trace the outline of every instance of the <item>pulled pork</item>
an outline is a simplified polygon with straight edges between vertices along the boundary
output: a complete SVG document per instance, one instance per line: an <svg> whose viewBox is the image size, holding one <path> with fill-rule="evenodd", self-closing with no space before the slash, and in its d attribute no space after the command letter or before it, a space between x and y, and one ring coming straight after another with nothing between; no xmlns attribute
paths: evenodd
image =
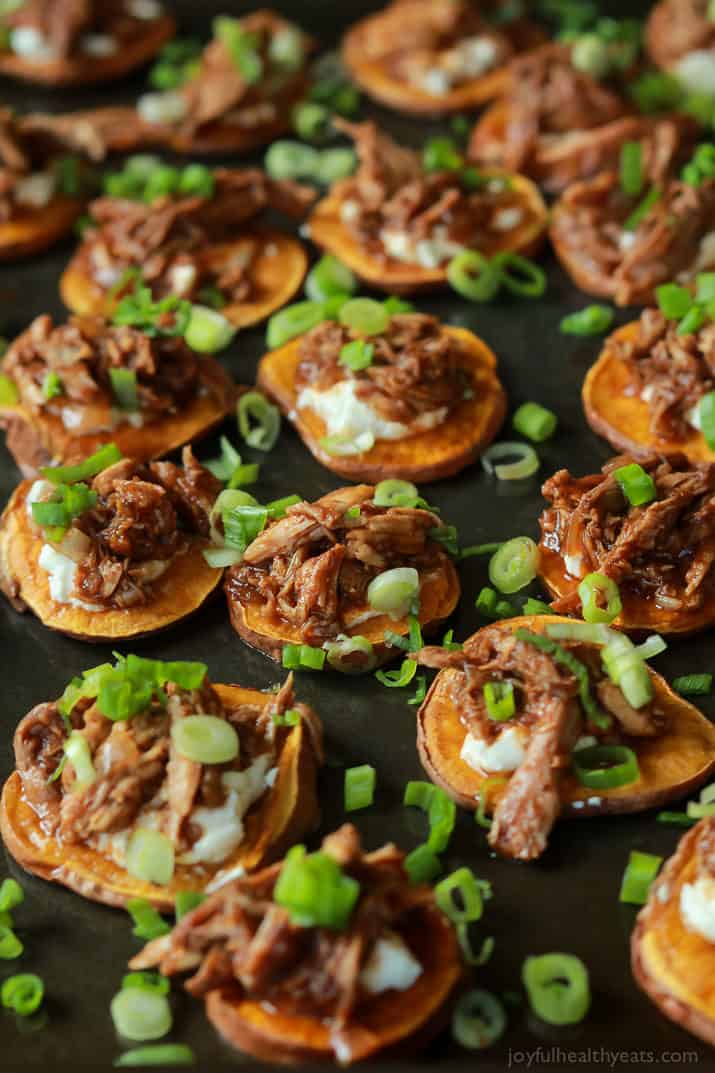
<svg viewBox="0 0 715 1073"><path fill-rule="evenodd" d="M339 184L343 223L373 256L383 261L392 258L434 267L449 259L464 247L483 250L488 253L511 230L523 224L526 210L520 197L505 184L494 179L471 192L462 184L458 173L450 171L424 172L419 153L398 145L371 122L353 124L337 119L334 123L354 140L360 164L355 175Z"/></svg>
<svg viewBox="0 0 715 1073"><path fill-rule="evenodd" d="M62 552L71 551L77 566L74 583L75 598L100 609L115 608L125 609L150 602L153 586L166 572L175 558L189 549L192 537L207 537L209 533L209 512L223 485L194 459L191 446L183 448L181 467L166 461L144 465L128 460L119 461L93 479L92 488L98 497L95 505L74 519L58 548ZM55 486L48 485L39 497L50 499Z"/></svg>
<svg viewBox="0 0 715 1073"><path fill-rule="evenodd" d="M108 414L115 403L110 376L112 369L127 369L135 372L139 414L146 420L156 420L166 415L178 412L195 398L201 385L199 358L179 337L149 337L134 327L113 325L101 317L71 317L67 323L54 327L50 315L41 315L13 342L3 361L3 372L15 382L23 405L34 411L55 414L79 434L107 428ZM48 400L45 391L47 377L52 374L59 378L61 393Z"/></svg>
<svg viewBox="0 0 715 1073"><path fill-rule="evenodd" d="M660 734L664 725L663 716L651 705L636 710L629 705L622 693L605 675L597 646L560 641L588 669L591 691L611 720L608 730L595 726L587 718L578 701L579 684L574 675L545 652L517 638L507 626L496 625L479 631L465 642L463 651L453 652L433 647L423 648L416 658L425 666L460 670L451 685L452 699L467 733L482 741L493 742L505 728L488 716L483 689L488 682L509 681L514 685L517 710L507 727L523 727L526 742L524 759L516 769L496 807L489 835L490 845L507 857L530 861L541 855L560 810L559 773L570 766L574 744L586 733L607 744Z"/></svg>
<svg viewBox="0 0 715 1073"><path fill-rule="evenodd" d="M612 472L634 460L625 455L612 459L599 474L576 479L566 470L559 471L543 485L542 493L551 505L541 516L542 546L565 557L568 572L580 577L594 571L607 575L626 592L668 611L687 612L700 608L713 594L712 566L715 561L715 465L691 462L679 455L666 460L654 455L638 461L651 476L656 486L657 498L645 506L631 507ZM575 592L551 604L555 612L576 611L580 599Z"/></svg>
<svg viewBox="0 0 715 1073"><path fill-rule="evenodd" d="M709 12L708 0L661 0L651 11L646 28L646 40L649 53L660 67L670 68L685 56L693 52L708 51L715 49L715 25Z"/></svg>
<svg viewBox="0 0 715 1073"><path fill-rule="evenodd" d="M129 42L146 32L147 20L134 17L126 0L24 0L17 8L3 15L3 22L11 29L33 29L41 36L42 42L49 54L48 58L65 60L75 56L83 56L88 62L94 54L83 47L85 35L105 37L112 40L113 52L127 46Z"/></svg>
<svg viewBox="0 0 715 1073"><path fill-rule="evenodd" d="M230 569L226 584L228 597L245 606L259 602L274 619L298 629L303 642L319 645L348 631L352 620L360 621L366 612L368 584L377 574L394 567L413 566L419 571L422 584L445 567L446 555L430 537L430 532L442 524L429 510L379 507L372 503L374 488L362 485L337 490L312 503L303 502L289 507L285 517L269 525L247 548L240 563ZM346 515L351 508L358 508L357 518Z"/></svg>
<svg viewBox="0 0 715 1073"><path fill-rule="evenodd" d="M140 265L143 279L157 299L174 293L194 301L205 286L218 287L228 303L247 300L253 292L251 264L261 245L260 237L217 265L212 246L236 238L247 224L269 208L296 218L303 216L314 198L314 192L293 182L273 180L259 169L217 169L214 173L215 186L213 196L164 197L150 204L120 198L102 197L91 203L90 210L95 227L88 232L77 256L85 271L105 289L118 283L128 268Z"/></svg>
<svg viewBox="0 0 715 1073"><path fill-rule="evenodd" d="M301 360L296 372L296 386L298 390L309 387L319 391L328 389L341 380L355 379L357 396L387 420L408 425L422 415L443 410L445 415L463 400L470 386L469 375L464 367L460 343L442 330L438 319L425 314L398 314L391 317L388 328L382 334L369 337L374 350L371 364L365 369L352 373L339 361L342 348L356 337L348 328L333 321L326 321L310 331L301 342Z"/></svg>
<svg viewBox="0 0 715 1073"><path fill-rule="evenodd" d="M657 164L653 162L650 169L653 185L661 188L661 195L632 232L623 226L639 202L623 193L617 173L603 172L591 181L574 183L561 198L552 226L552 239L568 268L577 273L581 271L589 277L589 289L593 286L600 293L612 295L617 304L626 305L652 301L656 287L673 279L688 277L700 268L701 240L715 229L715 180L709 179L696 186L673 179L665 181L673 155L664 152ZM672 149L677 146L677 138L672 138Z"/></svg>
<svg viewBox="0 0 715 1073"><path fill-rule="evenodd" d="M614 354L628 366L637 394L649 407L651 431L657 439L678 440L686 438L693 430L692 417L703 396L715 388L715 324L708 322L694 333L679 336L677 321L668 320L658 309L645 309L640 317L637 336L633 339L616 337L610 344Z"/></svg>
<svg viewBox="0 0 715 1073"><path fill-rule="evenodd" d="M75 787L76 776L70 759L63 764L59 779L51 779L63 761L67 729L55 702L40 704L21 721L15 734L14 745L17 770L22 780L24 798L39 817L44 832L66 845L86 844L102 852L121 854L120 844L134 828L147 825L164 833L175 845L177 859L192 863L192 850L201 837L200 810L221 809L232 791L230 773L245 771L258 762L263 776L274 766L287 730L275 724L274 717L293 707L301 713L320 753L320 724L311 709L295 702L291 675L282 688L266 707L244 704L232 709L225 706L207 678L198 690L185 690L170 681L166 687L166 702L153 701L150 708L126 720L114 722L102 715L93 699L80 699L69 717L73 729L86 739L97 778L82 791ZM180 755L172 743L171 730L181 719L194 714L209 714L227 720L237 732L241 749L235 760L219 764L204 765ZM201 858L214 865L222 862Z"/></svg>
<svg viewBox="0 0 715 1073"><path fill-rule="evenodd" d="M329 1024L333 1049L343 1063L356 1061L374 1049L374 1036L359 1025L359 1007L374 997L364 985L362 973L379 938L398 937L409 947L417 930L425 928L425 913L433 911L435 899L430 888L410 886L404 866L404 855L391 843L369 854L363 852L357 830L348 823L322 840L322 852L332 857L345 873L360 882L361 892L348 927L342 931L294 924L288 911L274 901L274 889L282 868L280 862L253 875L226 883L180 923L171 934L149 943L131 962L132 969L157 968L164 975L193 972L185 986L198 999L219 988L230 988L237 998L260 1003L284 1016L299 1015Z"/></svg>
<svg viewBox="0 0 715 1073"><path fill-rule="evenodd" d="M69 149L83 151L73 134L77 127L69 122L65 130L53 129L52 123L43 128L34 128L26 119L17 117L8 109L0 109L0 224L20 215L40 211L47 206L56 194L57 182L54 165L54 159Z"/></svg>

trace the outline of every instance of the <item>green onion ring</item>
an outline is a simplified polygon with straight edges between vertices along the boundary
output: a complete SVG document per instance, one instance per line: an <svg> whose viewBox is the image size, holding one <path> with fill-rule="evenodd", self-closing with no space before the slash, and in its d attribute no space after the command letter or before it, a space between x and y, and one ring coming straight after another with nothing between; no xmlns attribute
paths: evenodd
<svg viewBox="0 0 715 1073"><path fill-rule="evenodd" d="M482 466L490 476L495 476L500 480L514 480L523 479L531 476L538 471L540 464L539 458L535 450L530 445L515 441L513 442L503 442L491 445L481 456ZM516 460L509 463L503 463L499 460L516 456Z"/></svg>
<svg viewBox="0 0 715 1073"><path fill-rule="evenodd" d="M641 777L636 754L629 748L622 745L594 745L575 751L572 755L573 767L578 780L583 786L593 789L612 789L635 782Z"/></svg>

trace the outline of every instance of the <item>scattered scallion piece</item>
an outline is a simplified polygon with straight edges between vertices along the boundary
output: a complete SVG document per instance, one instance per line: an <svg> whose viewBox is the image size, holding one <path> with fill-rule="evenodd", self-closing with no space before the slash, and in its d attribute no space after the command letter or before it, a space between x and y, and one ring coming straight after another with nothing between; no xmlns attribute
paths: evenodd
<svg viewBox="0 0 715 1073"><path fill-rule="evenodd" d="M373 804L376 781L376 773L375 768L366 764L360 766L346 769L344 779L344 806L347 813L368 807Z"/></svg>
<svg viewBox="0 0 715 1073"><path fill-rule="evenodd" d="M374 346L368 343L363 339L357 338L342 346L338 361L340 365L342 365L354 372L360 371L369 367L372 363L374 352Z"/></svg>
<svg viewBox="0 0 715 1073"><path fill-rule="evenodd" d="M512 425L518 433L535 442L540 443L546 441L554 435L558 424L558 418L553 412L533 401L529 401L521 405L514 414L512 420Z"/></svg>
<svg viewBox="0 0 715 1073"><path fill-rule="evenodd" d="M685 827L690 827L694 825L696 820L690 817L684 812L670 811L666 810L659 812L656 816L657 823L658 822Z"/></svg>
<svg viewBox="0 0 715 1073"><path fill-rule="evenodd" d="M623 875L619 895L619 902L636 905L644 905L647 900L649 890L664 858L639 851L630 851L628 863Z"/></svg>
<svg viewBox="0 0 715 1073"><path fill-rule="evenodd" d="M454 924L466 924L479 920L483 912L482 890L478 880L470 869L462 867L443 879L436 886L434 892L437 905ZM459 895L459 903L455 898L455 893Z"/></svg>
<svg viewBox="0 0 715 1073"><path fill-rule="evenodd" d="M0 913L6 913L10 912L15 908L23 903L25 895L23 889L17 881L13 878L6 878L0 886Z"/></svg>
<svg viewBox="0 0 715 1073"><path fill-rule="evenodd" d="M0 1001L4 1008L12 1010L17 1014L24 1017L29 1016L37 1010L43 1001L44 993L44 985L42 980L39 976L29 973L22 973L11 976L4 980L0 988Z"/></svg>
<svg viewBox="0 0 715 1073"><path fill-rule="evenodd" d="M636 755L631 748L621 745L597 745L575 750L572 755L572 760L574 771L578 780L582 785L592 789L610 789L633 783L641 777Z"/></svg>
<svg viewBox="0 0 715 1073"><path fill-rule="evenodd" d="M172 1025L171 1011L167 996L131 987L120 990L111 1001L110 1011L116 1030L122 1037L134 1041L156 1040L168 1033Z"/></svg>
<svg viewBox="0 0 715 1073"><path fill-rule="evenodd" d="M620 178L621 188L626 195L636 197L642 193L644 174L643 176L642 146L639 141L628 141L622 145L620 155Z"/></svg>
<svg viewBox="0 0 715 1073"><path fill-rule="evenodd" d="M403 804L419 808L427 814L430 830L426 845L435 853L441 853L446 849L456 822L456 805L442 789L430 783L422 781L411 781L406 784Z"/></svg>
<svg viewBox="0 0 715 1073"><path fill-rule="evenodd" d="M339 312L338 316L339 322L361 335L372 336L377 335L385 331L389 325L390 315L386 310L383 303L369 298L352 298L343 305Z"/></svg>
<svg viewBox="0 0 715 1073"><path fill-rule="evenodd" d="M515 633L516 639L540 649L550 655L554 661L566 667L576 678L579 684L579 698L587 718L600 728L605 728L611 725L611 717L601 709L591 694L588 668L570 652L558 644L551 638L520 628Z"/></svg>
<svg viewBox="0 0 715 1073"><path fill-rule="evenodd" d="M342 673L362 673L373 669L375 665L375 655L373 645L365 637L358 635L348 637L341 635L333 642L326 644L325 649L329 665Z"/></svg>
<svg viewBox="0 0 715 1073"><path fill-rule="evenodd" d="M651 634L646 640L636 647L636 651L640 659L644 660L648 660L660 654L667 649L667 644L663 638L657 634Z"/></svg>
<svg viewBox="0 0 715 1073"><path fill-rule="evenodd" d="M463 297L476 302L487 302L496 296L501 282L498 270L494 262L477 251L465 250L455 256L447 265L447 279L454 290Z"/></svg>
<svg viewBox="0 0 715 1073"><path fill-rule="evenodd" d="M43 478L55 484L70 484L86 480L98 474L121 459L123 455L115 443L108 443L77 465L72 465L52 467L43 467L39 470Z"/></svg>
<svg viewBox="0 0 715 1073"><path fill-rule="evenodd" d="M656 299L661 312L668 319L679 319L685 316L691 308L693 299L690 291L687 287L672 283L666 283L656 288Z"/></svg>
<svg viewBox="0 0 715 1073"><path fill-rule="evenodd" d="M347 927L360 894L360 884L352 877L344 874L338 863L329 855L320 851L308 855L304 846L296 845L288 851L274 889L274 901L289 911L294 923L304 926L318 926L340 931Z"/></svg>
<svg viewBox="0 0 715 1073"><path fill-rule="evenodd" d="M296 670L322 670L326 659L326 653L325 649L304 645L288 644L283 646L282 655L282 664L284 668Z"/></svg>
<svg viewBox="0 0 715 1073"><path fill-rule="evenodd" d="M469 935L469 925L464 923L456 925L456 932L463 958L466 964L473 967L479 967L487 963L491 957L495 947L495 941L493 937L489 936L484 939L480 949L476 952L472 947Z"/></svg>
<svg viewBox="0 0 715 1073"><path fill-rule="evenodd" d="M492 542L479 545L473 545L460 549L459 558L461 560L475 556L492 555L496 552L503 546L503 542Z"/></svg>
<svg viewBox="0 0 715 1073"><path fill-rule="evenodd" d="M711 450L715 450L715 390L707 393L701 398L698 409L699 423L702 434L708 446Z"/></svg>
<svg viewBox="0 0 715 1073"><path fill-rule="evenodd" d="M419 885L430 882L439 875L442 870L442 865L440 859L434 851L426 843L418 846L406 856L404 866L412 885Z"/></svg>
<svg viewBox="0 0 715 1073"><path fill-rule="evenodd" d="M639 204L629 216L623 224L623 230L629 232L635 232L654 206L662 196L662 191L654 186L645 196Z"/></svg>
<svg viewBox="0 0 715 1073"><path fill-rule="evenodd" d="M586 336L602 334L609 330L613 322L614 316L613 310L609 307L597 304L592 304L580 310L565 316L560 323L560 331L564 334L580 336Z"/></svg>
<svg viewBox="0 0 715 1073"><path fill-rule="evenodd" d="M560 1026L579 1023L586 1015L591 1001L588 971L582 961L576 956L562 953L553 953L525 959L522 970L522 980L526 989L531 1009L546 1023Z"/></svg>
<svg viewBox="0 0 715 1073"><path fill-rule="evenodd" d="M249 446L262 451L270 451L277 441L280 431L281 422L280 411L277 406L272 405L262 394L256 391L250 391L243 394L239 399L237 407L237 414L239 430L242 437Z"/></svg>
<svg viewBox="0 0 715 1073"><path fill-rule="evenodd" d="M503 1005L495 996L486 990L479 989L470 991L462 995L455 1006L452 1022L453 1037L464 1047L471 1050L479 1050L491 1046L502 1036L507 1026L507 1018Z"/></svg>
<svg viewBox="0 0 715 1073"><path fill-rule="evenodd" d="M125 975L122 980L122 989L134 987L140 990L149 991L165 995L169 994L171 985L168 979L157 972L147 971L135 971Z"/></svg>
<svg viewBox="0 0 715 1073"><path fill-rule="evenodd" d="M656 488L652 478L638 463L632 463L616 468L612 473L628 502L633 506L641 506L651 502L656 498L657 494Z"/></svg>
<svg viewBox="0 0 715 1073"><path fill-rule="evenodd" d="M194 304L191 308L189 319L184 334L184 338L188 346L198 353L207 354L213 354L225 348L232 341L237 329L231 322L217 310L204 305Z"/></svg>
<svg viewBox="0 0 715 1073"><path fill-rule="evenodd" d="M19 396L19 392L17 386L13 380L4 374L0 374L0 407L12 407L18 402Z"/></svg>
<svg viewBox="0 0 715 1073"><path fill-rule="evenodd" d="M61 380L56 371L50 370L46 375L43 381L42 389L44 397L47 401L63 394L63 388Z"/></svg>
<svg viewBox="0 0 715 1073"><path fill-rule="evenodd" d="M126 908L134 924L133 934L138 938L147 941L154 939L169 933L170 927L148 900L143 898L135 898L127 901Z"/></svg>
<svg viewBox="0 0 715 1073"><path fill-rule="evenodd" d="M710 693L712 688L713 675L709 673L680 676L674 679L672 683L673 690L683 696L693 696L706 695Z"/></svg>
<svg viewBox="0 0 715 1073"><path fill-rule="evenodd" d="M387 671L379 670L375 671L375 676L380 683L389 688L402 688L408 685L413 679L416 673L418 664L415 660L409 659L405 659L399 668Z"/></svg>
<svg viewBox="0 0 715 1073"><path fill-rule="evenodd" d="M489 790L497 786L506 785L507 781L504 777L499 776L495 776L486 779L481 784L479 792L478 805L475 815L475 822L484 829L489 830L492 824L491 819L487 816L486 811L489 804Z"/></svg>
<svg viewBox="0 0 715 1073"><path fill-rule="evenodd" d="M170 839L158 831L148 828L136 827L129 839L126 854L126 870L131 876L150 883L165 886L170 882L174 872L175 861L174 846Z"/></svg>
<svg viewBox="0 0 715 1073"><path fill-rule="evenodd" d="M129 412L136 412L139 408L136 371L132 369L118 367L109 369L109 374L112 391L118 405L123 410Z"/></svg>
<svg viewBox="0 0 715 1073"><path fill-rule="evenodd" d="M412 706L421 705L425 699L427 690L427 680L425 675L417 675L417 686L414 695L408 699L407 703Z"/></svg>
<svg viewBox="0 0 715 1073"><path fill-rule="evenodd" d="M398 479L387 479L378 483L375 487L373 501L376 506L389 507L413 507L419 498L418 488L411 482Z"/></svg>
<svg viewBox="0 0 715 1073"><path fill-rule="evenodd" d="M531 476L538 471L540 464L539 457L530 445L519 442L501 442L490 446L481 456L482 465L486 472L500 480L520 480ZM502 460L509 458L515 459L509 463Z"/></svg>
<svg viewBox="0 0 715 1073"><path fill-rule="evenodd" d="M498 591L509 595L518 591L530 583L535 577L538 569L539 551L534 541L527 537L516 537L504 543L492 557L489 564L489 578Z"/></svg>
<svg viewBox="0 0 715 1073"><path fill-rule="evenodd" d="M207 714L194 714L172 722L171 733L171 741L178 754L187 759L203 765L222 764L236 759L239 754L239 739L235 727L226 719Z"/></svg>
<svg viewBox="0 0 715 1073"><path fill-rule="evenodd" d="M523 614L530 616L535 615L553 614L552 609L549 604L537 598L528 597L524 603L522 608Z"/></svg>
<svg viewBox="0 0 715 1073"><path fill-rule="evenodd" d="M336 295L352 296L358 289L358 281L353 272L335 256L328 254L322 257L313 267L306 278L305 287L306 296L312 301L321 302Z"/></svg>
<svg viewBox="0 0 715 1073"><path fill-rule="evenodd" d="M420 579L418 571L413 567L398 567L382 572L372 579L367 589L367 600L371 608L378 612L390 615L393 619L401 619L406 615L419 595L420 587Z"/></svg>
<svg viewBox="0 0 715 1073"><path fill-rule="evenodd" d="M125 1068L153 1066L169 1067L174 1066L191 1065L195 1063L195 1054L187 1044L157 1044L132 1049L125 1052L116 1059L113 1064L115 1068Z"/></svg>
<svg viewBox="0 0 715 1073"><path fill-rule="evenodd" d="M500 722L508 721L515 715L516 706L513 682L503 681L490 681L483 686L483 693L488 715L492 720Z"/></svg>
<svg viewBox="0 0 715 1073"><path fill-rule="evenodd" d="M186 890L178 892L175 898L175 917L177 923L186 915L201 904L207 898L203 892Z"/></svg>
<svg viewBox="0 0 715 1073"><path fill-rule="evenodd" d="M11 926L6 924L0 924L0 960L13 960L20 956L23 952L24 948L23 944L14 932Z"/></svg>
<svg viewBox="0 0 715 1073"><path fill-rule="evenodd" d="M483 615L488 618L496 620L504 618L514 617L518 612L516 607L508 601L499 598L498 593L492 588L485 586L481 590L475 602L476 609Z"/></svg>
<svg viewBox="0 0 715 1073"><path fill-rule="evenodd" d="M518 296L533 298L541 297L545 292L547 284L546 274L540 266L526 257L511 251L506 251L495 255L494 260L497 266L500 282L512 293Z"/></svg>
<svg viewBox="0 0 715 1073"><path fill-rule="evenodd" d="M619 615L622 609L622 604L618 587L613 580L602 574L593 572L583 578L578 587L578 594L581 601L583 619L588 623L602 623L609 624Z"/></svg>

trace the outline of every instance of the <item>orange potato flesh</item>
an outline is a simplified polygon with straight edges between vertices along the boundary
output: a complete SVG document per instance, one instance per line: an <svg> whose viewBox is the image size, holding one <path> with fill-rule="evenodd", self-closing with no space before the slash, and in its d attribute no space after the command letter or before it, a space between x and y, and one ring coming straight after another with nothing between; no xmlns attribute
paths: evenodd
<svg viewBox="0 0 715 1073"><path fill-rule="evenodd" d="M85 202L81 199L58 194L42 209L26 210L15 215L0 224L0 261L11 261L47 249L70 232L75 222L82 212Z"/></svg>
<svg viewBox="0 0 715 1073"><path fill-rule="evenodd" d="M87 845L64 845L44 832L36 812L25 799L20 774L15 771L5 783L0 804L0 832L7 849L24 869L44 879L62 884L89 899L120 907L133 898L145 898L161 911L172 910L177 892L185 890L200 890L239 867L251 871L279 856L317 825L319 814L315 783L321 756L302 720L287 733L278 758L278 773L273 787L251 807L245 818L245 838L230 859L219 866L178 864L169 885L165 887L134 878L112 860ZM271 695L233 685L214 685L225 706L234 707L249 704L263 707L272 699Z"/></svg>
<svg viewBox="0 0 715 1073"><path fill-rule="evenodd" d="M377 1053L412 1051L425 1044L444 1024L446 1007L462 975L461 961L453 927L435 907L425 906L416 910L409 931L404 932L405 939L423 967L423 973L407 991L390 990L359 1005L352 1027L360 1031L359 1051L351 1060L361 1060ZM206 1000L207 1017L229 1044L258 1058L277 1063L335 1060L329 1026L319 1019L283 1012L264 1003L244 998L238 988L223 988L209 993Z"/></svg>
<svg viewBox="0 0 715 1073"><path fill-rule="evenodd" d="M341 218L341 208L346 198L344 183L338 183L316 206L309 220L310 237L317 245L336 256L367 284L390 293L407 294L443 287L447 282L447 265L429 269L415 264L408 264L392 258L377 259L361 245ZM489 244L484 243L479 251L488 256L503 251L517 252L526 256L537 250L543 238L548 218L547 208L537 188L531 181L520 175L508 175L512 185L510 193L519 195L519 205L526 217L517 227L502 233ZM485 174L501 177L507 174L490 168Z"/></svg>
<svg viewBox="0 0 715 1073"><path fill-rule="evenodd" d="M638 984L666 1016L715 1047L715 946L701 935L686 928L680 914L680 897L683 886L696 879L696 865L695 844L701 825L697 825L687 833L651 888L646 905L639 914L631 939L631 957L633 973Z"/></svg>
<svg viewBox="0 0 715 1073"><path fill-rule="evenodd" d="M175 557L169 569L152 586L153 595L148 602L131 608L94 611L55 601L50 595L49 575L39 564L39 557L43 544L42 533L32 522L27 512L26 498L32 483L28 480L21 483L13 494L0 520L0 572L16 582L19 597L47 627L84 640L95 642L132 639L167 628L197 611L220 584L223 572L208 565L201 551L210 545L203 538L194 538L188 552Z"/></svg>
<svg viewBox="0 0 715 1073"><path fill-rule="evenodd" d="M53 86L78 86L116 79L149 61L175 33L176 25L172 15L164 15L142 25L135 38L123 42L113 55L105 56L77 56L47 60L27 59L10 51L0 52L0 74L31 82Z"/></svg>
<svg viewBox="0 0 715 1073"><path fill-rule="evenodd" d="M379 441L369 450L357 456L343 457L332 455L322 447L320 441L328 434L323 420L309 409L297 410L296 370L300 362L301 337L264 356L259 365L257 383L274 400L293 423L309 450L324 466L347 479L375 483L389 476L422 483L454 475L474 460L496 435L506 412L506 394L496 374L496 356L475 334L464 329L444 326L443 331L453 337L461 344L464 366L470 375L473 397L460 402L443 423L433 429L412 435L402 440Z"/></svg>
<svg viewBox="0 0 715 1073"><path fill-rule="evenodd" d="M308 264L307 256L301 243L290 236L271 231L247 233L232 241L210 247L207 258L209 266L218 272L226 262L260 245L250 272L255 294L249 300L227 304L220 311L235 327L242 328L256 324L290 301L302 284ZM73 313L83 315L111 315L118 301L85 272L83 260L76 256L70 263L60 279L60 293L65 304Z"/></svg>
<svg viewBox="0 0 715 1073"><path fill-rule="evenodd" d="M280 661L284 644L301 644L300 628L283 621L276 621L267 613L265 605L257 599L245 606L229 593L230 571L226 585L231 622L235 630L247 644L263 652L274 660ZM456 569L446 554L441 554L440 569L431 571L430 577L424 580L420 592L419 621L424 633L429 633L439 628L457 606L461 589ZM410 629L407 618L395 620L388 615L380 615L344 629L346 636L362 636L372 644L376 665L396 657L396 650L384 642L385 631L391 631L406 637ZM366 603L364 611L371 610ZM356 614L363 609L357 608Z"/></svg>
<svg viewBox="0 0 715 1073"><path fill-rule="evenodd" d="M567 770L560 775L560 792L563 814L576 817L614 813L635 812L662 805L689 792L706 780L715 767L715 727L694 706L675 694L660 676L650 670L657 706L668 718L665 733L654 739L629 739L628 743L638 757L640 776L636 782L620 787L596 790L582 786L574 774ZM462 677L462 671L449 668L438 673L418 714L418 749L422 764L429 777L463 807L475 810L487 775L475 770L459 757L467 730L460 718L460 711L451 698L450 685ZM501 623L511 629L525 628L542 634L549 623L571 621L561 616L520 616ZM505 791L505 784L489 786L487 810L491 812ZM491 777L508 779L509 773L496 772Z"/></svg>
<svg viewBox="0 0 715 1073"><path fill-rule="evenodd" d="M125 456L145 461L163 456L183 445L206 435L232 412L238 393L237 386L214 358L202 357L199 369L201 384L205 390L180 411L137 428L126 422L113 428L109 404L106 409L106 421L100 422L107 427L100 432L79 435L75 430L67 429L59 416L51 413L35 413L19 404L3 408L0 412L0 425L7 427L7 445L25 477L35 475L39 467L53 461L64 462L81 459L93 453L103 444L114 441Z"/></svg>

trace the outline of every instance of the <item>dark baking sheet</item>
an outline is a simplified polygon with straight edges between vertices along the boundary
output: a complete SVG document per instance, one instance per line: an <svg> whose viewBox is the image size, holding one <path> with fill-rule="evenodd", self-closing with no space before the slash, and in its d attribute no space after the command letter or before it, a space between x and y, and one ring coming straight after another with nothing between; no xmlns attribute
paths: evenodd
<svg viewBox="0 0 715 1073"><path fill-rule="evenodd" d="M494 894L484 917L484 933L496 936L496 950L488 966L478 971L477 984L497 992L518 990L525 955L562 949L584 958L592 976L593 1006L583 1025L556 1031L531 1020L525 1005L509 1009L509 1029L498 1045L485 1052L464 1052L445 1034L410 1068L486 1069L624 1069L640 1064L655 1068L683 1064L715 1069L712 1052L664 1018L635 987L629 969L629 937L635 913L618 902L619 881L631 848L667 856L674 850L680 831L656 823L654 815L566 822L557 826L543 860L526 866L493 859L471 815L462 811L444 864L447 871L464 864L493 882ZM587 302L548 257L549 285L546 297L536 303L502 301L487 307L471 306L448 294L420 302L422 309L478 332L496 351L512 408L527 399L536 399L557 412L561 425L556 439L540 448L543 469L525 488L494 484L476 465L455 479L429 486L429 497L458 528L464 544L537 533L541 479L563 465L583 474L596 470L610 453L585 424L580 405L580 385L600 343L560 335L559 318ZM20 878L27 896L16 916L26 951L21 960L0 966L0 979L16 971L37 971L47 984L46 1023L35 1031L3 1014L0 1070L105 1070L123 1048L114 1031L108 1009L129 957L138 949L127 914L87 902L62 888L23 875L6 853L4 872ZM298 693L318 709L325 723L328 761L320 786L325 833L342 822L342 768L367 761L378 769L376 806L352 815L370 849L391 838L409 850L424 838L424 817L401 806L405 781L423 776L415 749L414 710L404 703L412 690L390 691L369 677L357 680L328 673L299 676ZM49 632L32 615L17 616L3 599L0 603L3 679L1 778L12 770L11 738L16 722L35 703L58 695L72 675L107 658L108 652ZM222 597L186 624L136 647L146 656L207 660L212 679L264 688L282 677L278 667L240 642L230 627ZM0 269L0 331L11 338L39 313L63 314L56 283L73 249L71 240L42 257ZM288 426L264 464L258 495L265 500L296 491L312 500L341 482L314 461ZM224 1046L203 1017L202 1006L176 990L174 1040L192 1044L200 1071L263 1068ZM2 82L2 101L21 110L69 108L131 99L144 85L142 77L88 92L50 93ZM345 24L379 4L291 1L275 5L330 44ZM713 640L705 636L675 644L656 664L665 675L712 670ZM472 559L462 565L463 600L452 624L460 640L482 624L474 609L474 598L486 580L485 563ZM263 348L263 328L241 333L224 359L238 381L250 383ZM208 17L219 12L242 13L254 5L188 2L177 4L184 32L206 33ZM440 125L404 119L365 105L365 112L376 114L399 136L416 144ZM19 477L9 455L0 447L0 493L4 502ZM208 441L199 450L200 457L215 455L216 441ZM613 12L644 10L642 5L615 4ZM715 706L708 698L703 706L712 714Z"/></svg>

